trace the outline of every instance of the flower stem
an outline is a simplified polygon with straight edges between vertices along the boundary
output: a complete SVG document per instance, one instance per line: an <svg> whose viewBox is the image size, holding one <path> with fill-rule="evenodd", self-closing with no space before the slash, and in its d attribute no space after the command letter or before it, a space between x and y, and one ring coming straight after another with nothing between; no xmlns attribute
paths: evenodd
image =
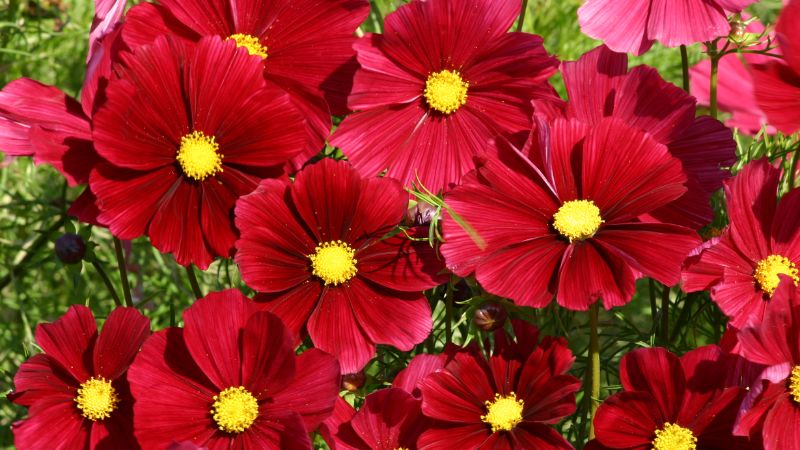
<svg viewBox="0 0 800 450"><path fill-rule="evenodd" d="M589 438L592 439L595 437L594 423L593 422L598 406L600 394L600 358L598 329L599 315L599 303L595 302L591 307L589 312L590 330L590 345L589 349L590 377L591 381L587 387L587 393L589 398L590 404L591 417L589 433Z"/></svg>
<svg viewBox="0 0 800 450"><path fill-rule="evenodd" d="M125 305L132 308L133 306L129 282L127 276L127 271L126 264L121 242L118 238L114 237L114 243L116 256L125 300Z"/></svg>
<svg viewBox="0 0 800 450"><path fill-rule="evenodd" d="M790 171L788 179L788 187L790 191L795 188L796 184L796 175L800 158L800 148L796 148L793 153L792 160L790 167Z"/></svg>
<svg viewBox="0 0 800 450"><path fill-rule="evenodd" d="M102 266L96 259L92 259L91 263L95 269L98 273L102 280L112 297L114 302L117 307L122 306L122 303L109 277L105 271Z"/></svg>
<svg viewBox="0 0 800 450"><path fill-rule="evenodd" d="M688 58L688 54L686 45L681 45L680 48L682 65L683 83L683 88L687 93L690 92L689 64Z"/></svg>
<svg viewBox="0 0 800 450"><path fill-rule="evenodd" d="M523 0L518 22L516 29L517 33L518 32L522 31L523 26L526 13L527 10L528 0Z"/></svg>
<svg viewBox="0 0 800 450"><path fill-rule="evenodd" d="M186 270L191 288L194 294L196 299L199 299L203 297L203 294L196 277L194 270L194 266L190 264L190 265L186 266Z"/></svg>
<svg viewBox="0 0 800 450"><path fill-rule="evenodd" d="M718 77L719 57L714 51L710 56L711 69L710 70L710 116L716 120L718 116L717 96L718 86Z"/></svg>
<svg viewBox="0 0 800 450"><path fill-rule="evenodd" d="M450 344L452 341L453 303L453 294L454 290L453 288L454 278L453 275L447 285L445 296L445 330L446 344Z"/></svg>
<svg viewBox="0 0 800 450"><path fill-rule="evenodd" d="M669 334L670 317L669 314L670 297L671 287L664 285L662 290L661 307L661 331L660 335L663 346L668 347L670 341Z"/></svg>

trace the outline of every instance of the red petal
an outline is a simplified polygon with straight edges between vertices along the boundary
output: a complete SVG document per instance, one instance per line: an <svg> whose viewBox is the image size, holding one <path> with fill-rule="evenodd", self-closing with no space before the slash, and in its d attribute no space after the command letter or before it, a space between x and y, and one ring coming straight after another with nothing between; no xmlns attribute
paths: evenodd
<svg viewBox="0 0 800 450"><path fill-rule="evenodd" d="M200 184L200 208L202 232L206 242L213 253L224 257L230 256L233 252L237 236L236 230L232 219L235 203L240 196L248 194L257 187L257 179L248 176L229 166L224 172L217 175L217 180Z"/></svg>
<svg viewBox="0 0 800 450"><path fill-rule="evenodd" d="M653 41L648 39L646 27L650 8L650 2L635 0L588 0L578 10L578 19L582 31L591 37L602 40L610 49L622 53L631 53L638 55L645 53L651 46Z"/></svg>
<svg viewBox="0 0 800 450"><path fill-rule="evenodd" d="M594 423L597 441L608 447L615 448L631 448L644 449L651 448L651 442L655 436L655 431L671 418L663 416L657 403L650 394L643 392L621 392L608 398L599 406L594 419Z"/></svg>
<svg viewBox="0 0 800 450"><path fill-rule="evenodd" d="M773 252L785 256L796 263L800 263L800 226L796 226L800 221L800 189L793 189L782 197L776 209L771 232L771 247Z"/></svg>
<svg viewBox="0 0 800 450"><path fill-rule="evenodd" d="M194 41L199 40L199 35L180 21L166 8L162 5L145 2L133 6L125 15L125 26L121 27L123 41L131 48L137 48L141 46L151 44L159 35L170 35L178 39L182 38Z"/></svg>
<svg viewBox="0 0 800 450"><path fill-rule="evenodd" d="M754 268L751 264L738 267L726 267L723 271L723 276L720 283L711 288L711 297L725 314L731 318L730 325L737 328L744 327L750 321L761 322L765 310L768 304L764 299L764 293L758 289L754 282L753 273Z"/></svg>
<svg viewBox="0 0 800 450"><path fill-rule="evenodd" d="M454 359L448 363L445 369L432 373L419 383L422 394L423 404L422 409L425 415L434 419L461 424L479 424L485 428L479 417L485 413L485 401L494 399L496 392L494 387L490 386L485 370L476 361L477 356L464 352L455 353Z"/></svg>
<svg viewBox="0 0 800 450"><path fill-rule="evenodd" d="M181 22L193 30L202 35L218 35L227 37L234 33L233 23L229 18L229 2L220 0L204 1L193 1L187 2L175 0L166 0L159 2L168 10Z"/></svg>
<svg viewBox="0 0 800 450"><path fill-rule="evenodd" d="M800 351L797 346L798 342L797 335L800 324L800 309L795 307L796 294L793 284L783 281L771 299L763 319L763 323L752 323L738 333L741 354L750 361L768 366L776 365L789 362L793 364L799 361L796 357Z"/></svg>
<svg viewBox="0 0 800 450"><path fill-rule="evenodd" d="M209 450L227 450L232 448L249 449L257 449L306 450L311 447L311 441L308 432L304 426L301 417L295 412L277 412L262 404L260 410L260 416L247 431L233 438L226 434L221 435L219 440L213 445L209 445Z"/></svg>
<svg viewBox="0 0 800 450"><path fill-rule="evenodd" d="M682 289L687 292L693 292L712 289L710 288L719 283L722 279L725 268L730 267L740 270L752 269L751 262L743 257L735 248L730 238L730 234L726 231L719 238L715 238L705 242L693 252L686 261L682 275Z"/></svg>
<svg viewBox="0 0 800 450"><path fill-rule="evenodd" d="M504 446L498 442L498 435L491 433L491 428L487 427L484 423L467 425L445 426L437 424L436 428L431 428L424 431L421 435L417 443L419 450L436 450L445 448L464 449L469 449L494 448L506 450L510 450L508 441L503 440Z"/></svg>
<svg viewBox="0 0 800 450"><path fill-rule="evenodd" d="M677 138L668 143L670 153L681 160L684 170L688 172L691 178L695 179L706 193L710 193L718 190L722 185L722 181L730 177L729 170L721 168L731 166L736 160L735 152L736 146L731 130L718 121L708 116L701 116L694 119L693 124L684 129Z"/></svg>
<svg viewBox="0 0 800 450"><path fill-rule="evenodd" d="M620 379L625 391L643 391L652 395L665 421L673 421L677 418L680 411L686 384L684 372L679 358L662 347L635 349L625 355L620 362Z"/></svg>
<svg viewBox="0 0 800 450"><path fill-rule="evenodd" d="M363 249L356 255L358 262L358 275L363 277L381 286L405 292L426 290L446 282L450 278L444 271L444 265L435 251L427 241L413 241L402 232L392 237L381 240ZM417 238L423 238L423 232L427 235L427 230L415 233L412 229L411 233Z"/></svg>
<svg viewBox="0 0 800 450"><path fill-rule="evenodd" d="M234 331L241 331L241 382L257 399L263 399L286 387L295 375L295 358L293 341L287 328L277 316L267 312L263 311L254 313L248 318L243 328ZM231 359L224 364L235 365L235 360ZM214 305L219 308L220 304ZM222 356L229 354L225 352Z"/></svg>
<svg viewBox="0 0 800 450"><path fill-rule="evenodd" d="M139 351L145 340L150 334L150 320L133 308L115 308L108 317L99 336L94 349L94 374L102 376L110 380L114 380L121 376L128 368Z"/></svg>
<svg viewBox="0 0 800 450"><path fill-rule="evenodd" d="M568 95L570 99L569 108L571 115L587 123L595 123L604 117L612 114L613 98L617 95L615 88L628 70L628 60L626 54L613 52L604 44L582 55L577 61L564 61L561 68Z"/></svg>
<svg viewBox="0 0 800 450"><path fill-rule="evenodd" d="M420 354L413 357L406 367L397 374L392 382L392 386L398 388L402 389L411 394L416 398L421 398L421 392L418 386L420 382L432 373L444 367L445 359L438 355Z"/></svg>
<svg viewBox="0 0 800 450"><path fill-rule="evenodd" d="M769 123L786 134L790 134L800 129L800 120L798 116L798 102L800 102L800 77L788 66L781 63L773 62L766 65L755 65L751 67L756 98L759 107L766 115Z"/></svg>
<svg viewBox="0 0 800 450"><path fill-rule="evenodd" d="M72 449L84 449L89 447L90 438L91 422L85 421L74 405L74 401L61 398L44 399L29 409L29 418L19 422L15 422L13 426L15 448L22 450L36 450L52 448L54 442L58 442L59 448Z"/></svg>
<svg viewBox="0 0 800 450"><path fill-rule="evenodd" d="M601 297L607 309L629 303L635 291L635 280L638 274L620 257L613 253L603 251L591 242L581 242L570 245L562 257L558 283L557 303L571 310L588 310L589 306Z"/></svg>
<svg viewBox="0 0 800 450"><path fill-rule="evenodd" d="M367 396L362 407L352 419L351 424L355 431L370 448L399 448L405 442L416 443L416 439L409 435L412 428L417 420L421 417L420 402L405 391L398 389L390 388L388 389L380 389Z"/></svg>
<svg viewBox="0 0 800 450"><path fill-rule="evenodd" d="M317 349L309 349L297 357L296 364L298 368L295 377L287 387L272 395L272 402L284 410L298 412L302 417L307 431L315 430L334 410L334 404L338 397L340 377L339 365L333 357Z"/></svg>
<svg viewBox="0 0 800 450"><path fill-rule="evenodd" d="M375 353L375 343L371 342L365 332L361 329L355 316L347 286L343 286L323 289L318 305L309 318L307 325L308 332L313 342L316 347L331 354L339 360L342 373L353 373L362 369Z"/></svg>
<svg viewBox="0 0 800 450"><path fill-rule="evenodd" d="M77 394L77 381L55 359L45 354L37 354L22 363L14 376L14 387L13 398L9 397L16 404L29 407L38 401L58 397L70 402Z"/></svg>
<svg viewBox="0 0 800 450"><path fill-rule="evenodd" d="M797 72L800 70L800 54L797 47L798 31L798 23L800 23L800 9L795 2L785 1L785 6L781 12L776 29L776 34L781 50L787 63Z"/></svg>
<svg viewBox="0 0 800 450"><path fill-rule="evenodd" d="M674 2L670 0L651 0L650 16L648 20L648 37L659 41L666 46L671 47L709 41L721 36L727 36L730 31L726 13L716 3L703 0L683 0L679 2Z"/></svg>
<svg viewBox="0 0 800 450"><path fill-rule="evenodd" d="M61 364L63 368L67 371L79 382L83 382L93 375L92 364L92 353L97 337L97 330L94 317L90 309L81 305L72 305L64 315L51 324L43 323L37 326L35 334L35 340L45 353Z"/></svg>
<svg viewBox="0 0 800 450"><path fill-rule="evenodd" d="M748 164L725 187L729 218L731 223L730 230L731 236L738 249L746 256L755 261L762 259L770 254L769 239L776 208L776 195L780 174L778 170L771 166L765 158Z"/></svg>
<svg viewBox="0 0 800 450"><path fill-rule="evenodd" d="M353 84L353 89L348 99L348 106L354 110L363 110L396 104L407 104L417 101L422 95L425 88L424 79L418 74L410 73L380 50L384 36L369 33L357 41L354 45L361 69L356 72Z"/></svg>
<svg viewBox="0 0 800 450"><path fill-rule="evenodd" d="M539 424L534 424L523 422L516 427L511 434L512 440L516 446L512 448L525 448L547 450L570 450L574 448L560 433L552 428Z"/></svg>
<svg viewBox="0 0 800 450"><path fill-rule="evenodd" d="M318 301L322 291L322 283L315 280L309 280L283 293L268 294L262 293L257 294L254 300L260 304L264 309L278 315L289 329L296 343L299 344L304 333L306 323Z"/></svg>
<svg viewBox="0 0 800 450"><path fill-rule="evenodd" d="M773 407L767 415L762 433L765 450L779 450L796 449L800 448L800 411L788 396L781 396L776 401Z"/></svg>

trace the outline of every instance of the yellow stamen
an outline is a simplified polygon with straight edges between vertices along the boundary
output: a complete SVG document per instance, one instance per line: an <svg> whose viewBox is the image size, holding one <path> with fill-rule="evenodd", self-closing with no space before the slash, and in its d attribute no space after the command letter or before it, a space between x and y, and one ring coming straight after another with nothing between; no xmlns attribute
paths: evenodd
<svg viewBox="0 0 800 450"><path fill-rule="evenodd" d="M656 431L656 437L652 442L653 446L653 450L696 450L697 440L691 430L672 423L665 423L664 428Z"/></svg>
<svg viewBox="0 0 800 450"><path fill-rule="evenodd" d="M339 240L319 244L315 249L315 254L308 256L311 261L313 275L322 279L325 285L339 285L349 280L355 276L357 272L355 252L348 244Z"/></svg>
<svg viewBox="0 0 800 450"><path fill-rule="evenodd" d="M268 50L267 46L263 45L259 39L253 35L236 33L230 36L227 39L235 41L237 46L246 48L249 54L259 56L265 60L268 56Z"/></svg>
<svg viewBox="0 0 800 450"><path fill-rule="evenodd" d="M426 81L426 86L424 92L425 99L430 107L444 114L450 114L458 109L466 103L469 83L463 80L458 71L443 70L429 75Z"/></svg>
<svg viewBox="0 0 800 450"><path fill-rule="evenodd" d="M793 367L789 381L789 390L791 395L793 399L796 403L800 404L800 364Z"/></svg>
<svg viewBox="0 0 800 450"><path fill-rule="evenodd" d="M93 421L102 420L110 417L110 414L116 409L120 399L110 381L102 377L92 377L80 385L77 396L74 400L83 417Z"/></svg>
<svg viewBox="0 0 800 450"><path fill-rule="evenodd" d="M771 297L779 286L780 280L779 274L787 275L793 280L796 287L800 281L796 264L784 256L773 254L762 260L757 263L753 276L759 288Z"/></svg>
<svg viewBox="0 0 800 450"><path fill-rule="evenodd" d="M199 131L194 131L190 134L186 135L181 138L181 143L176 158L186 176L199 181L223 171L221 163L224 156L219 153L219 146L216 141L214 136L208 136Z"/></svg>
<svg viewBox="0 0 800 450"><path fill-rule="evenodd" d="M522 415L524 403L522 399L517 399L513 391L509 396L502 396L496 393L494 401L486 401L487 413L486 415L481 416L481 420L491 426L493 433L500 431L509 431L522 421Z"/></svg>
<svg viewBox="0 0 800 450"><path fill-rule="evenodd" d="M214 402L210 411L213 418L220 430L229 433L240 433L246 430L253 424L257 417L259 412L259 406L255 397L242 386L238 387L229 387L219 393L219 395L213 397Z"/></svg>
<svg viewBox="0 0 800 450"><path fill-rule="evenodd" d="M593 201L589 200L571 200L563 203L553 217L553 226L562 236L568 238L570 242L577 240L584 240L593 236L598 230L600 226L604 221L600 215L600 211Z"/></svg>

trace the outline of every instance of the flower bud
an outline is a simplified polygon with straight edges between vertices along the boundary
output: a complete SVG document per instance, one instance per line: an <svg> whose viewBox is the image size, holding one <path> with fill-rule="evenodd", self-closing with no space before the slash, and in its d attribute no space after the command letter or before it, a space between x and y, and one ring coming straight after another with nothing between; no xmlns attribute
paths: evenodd
<svg viewBox="0 0 800 450"><path fill-rule="evenodd" d="M424 202L417 202L416 205L408 209L406 215L406 223L410 226L425 226L430 224L436 212L436 207Z"/></svg>
<svg viewBox="0 0 800 450"><path fill-rule="evenodd" d="M366 377L363 371L355 373L345 374L342 376L342 380L341 385L342 389L346 390L350 392L355 392L359 390L364 385Z"/></svg>
<svg viewBox="0 0 800 450"><path fill-rule="evenodd" d="M60 261L66 264L75 264L81 261L85 255L86 247L84 240L80 235L72 233L65 233L55 241L55 252Z"/></svg>
<svg viewBox="0 0 800 450"><path fill-rule="evenodd" d="M473 316L473 320L477 328L489 332L501 328L504 324L508 317L508 313L502 305L494 302L487 302L476 309Z"/></svg>

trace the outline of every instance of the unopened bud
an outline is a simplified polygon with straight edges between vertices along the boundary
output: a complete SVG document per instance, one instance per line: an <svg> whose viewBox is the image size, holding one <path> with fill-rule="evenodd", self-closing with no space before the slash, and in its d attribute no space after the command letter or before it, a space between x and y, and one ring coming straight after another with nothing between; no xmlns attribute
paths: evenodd
<svg viewBox="0 0 800 450"><path fill-rule="evenodd" d="M416 205L408 209L406 215L406 222L411 226L424 226L430 224L436 212L436 207L424 202L418 202Z"/></svg>
<svg viewBox="0 0 800 450"><path fill-rule="evenodd" d="M84 240L80 235L72 233L65 233L55 241L55 252L60 261L66 264L75 264L81 261L85 255L86 247Z"/></svg>
<svg viewBox="0 0 800 450"><path fill-rule="evenodd" d="M492 302L488 302L476 309L473 316L473 320L477 328L488 332L493 331L502 327L507 319L508 313L502 305Z"/></svg>
<svg viewBox="0 0 800 450"><path fill-rule="evenodd" d="M350 392L355 392L359 390L364 385L366 377L363 371L355 373L345 374L342 376L342 380L341 385L342 389L346 390Z"/></svg>

